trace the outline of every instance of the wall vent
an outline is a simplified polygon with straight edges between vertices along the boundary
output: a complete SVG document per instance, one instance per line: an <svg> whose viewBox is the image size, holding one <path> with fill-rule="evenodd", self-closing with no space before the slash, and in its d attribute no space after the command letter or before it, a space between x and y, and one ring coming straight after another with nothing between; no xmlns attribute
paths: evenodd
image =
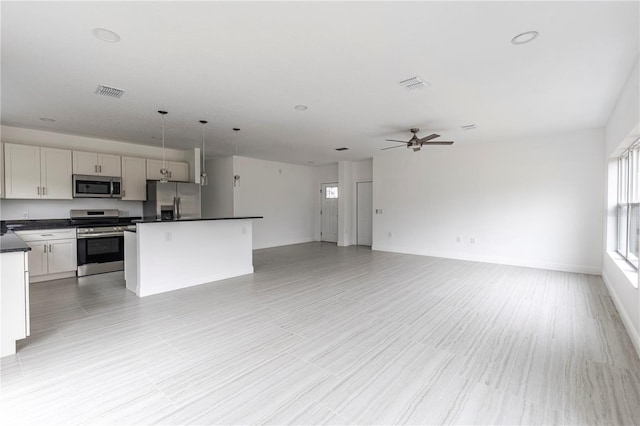
<svg viewBox="0 0 640 426"><path fill-rule="evenodd" d="M346 147L339 147L341 148L337 148L334 150L339 151L345 151L350 149Z"/></svg>
<svg viewBox="0 0 640 426"><path fill-rule="evenodd" d="M105 96L117 98L123 97L122 96L125 92L124 90L111 87L102 85L98 85L97 89L96 89L95 93L104 96Z"/></svg>
<svg viewBox="0 0 640 426"><path fill-rule="evenodd" d="M417 76L416 76L411 78L403 80L399 84L408 90L421 89L428 87L428 83L427 83L419 77Z"/></svg>

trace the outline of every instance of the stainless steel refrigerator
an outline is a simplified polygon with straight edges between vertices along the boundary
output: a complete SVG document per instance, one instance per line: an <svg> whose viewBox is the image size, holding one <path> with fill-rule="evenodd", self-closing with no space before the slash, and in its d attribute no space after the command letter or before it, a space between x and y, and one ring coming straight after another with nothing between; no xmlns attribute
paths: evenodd
<svg viewBox="0 0 640 426"><path fill-rule="evenodd" d="M175 182L161 183L158 181L147 181L147 199L143 204L143 214L146 219L152 218L160 220L174 220L197 219L201 218L201 188L199 184L191 183Z"/></svg>

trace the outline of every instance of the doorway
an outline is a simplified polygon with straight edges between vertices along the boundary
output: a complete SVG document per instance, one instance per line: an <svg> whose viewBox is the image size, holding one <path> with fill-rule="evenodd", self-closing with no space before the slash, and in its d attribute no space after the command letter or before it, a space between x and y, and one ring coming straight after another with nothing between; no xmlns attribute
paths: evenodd
<svg viewBox="0 0 640 426"><path fill-rule="evenodd" d="M321 241L332 242L337 243L338 237L338 183L323 183L321 186Z"/></svg>
<svg viewBox="0 0 640 426"><path fill-rule="evenodd" d="M356 187L357 196L356 207L357 231L357 245L372 246L372 184L371 180L366 182L357 182Z"/></svg>

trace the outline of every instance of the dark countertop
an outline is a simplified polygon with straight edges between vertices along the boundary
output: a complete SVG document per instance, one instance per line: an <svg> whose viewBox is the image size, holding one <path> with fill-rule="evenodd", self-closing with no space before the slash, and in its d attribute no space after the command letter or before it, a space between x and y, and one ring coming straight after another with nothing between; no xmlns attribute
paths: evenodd
<svg viewBox="0 0 640 426"><path fill-rule="evenodd" d="M84 224L71 223L71 219L40 219L38 220L18 220L0 221L0 233L4 234L8 231L32 230L45 229L54 229L75 228L81 226L88 226ZM129 225L135 220L139 220L139 217L120 217L118 223L113 223L113 225Z"/></svg>
<svg viewBox="0 0 640 426"><path fill-rule="evenodd" d="M0 236L0 253L17 252L24 252L29 251L32 249L24 243L16 234L11 232Z"/></svg>
<svg viewBox="0 0 640 426"><path fill-rule="evenodd" d="M191 219L169 220L164 221L159 219L153 218L145 218L137 220L132 221L133 224L140 223L156 223L181 222L204 221L227 220L259 219L263 219L263 216L248 216L244 217L227 217L207 218Z"/></svg>

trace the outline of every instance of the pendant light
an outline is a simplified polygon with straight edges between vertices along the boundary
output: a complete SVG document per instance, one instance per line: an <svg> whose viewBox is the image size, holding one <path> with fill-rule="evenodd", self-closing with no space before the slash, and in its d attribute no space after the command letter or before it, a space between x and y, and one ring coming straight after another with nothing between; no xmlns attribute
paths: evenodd
<svg viewBox="0 0 640 426"><path fill-rule="evenodd" d="M168 183L168 179L169 173L166 167L165 150L165 117L168 112L166 111L159 110L158 113L161 114L162 122L162 168L160 171L161 174L160 183Z"/></svg>
<svg viewBox="0 0 640 426"><path fill-rule="evenodd" d="M206 186L208 183L208 176L206 172L205 163L205 127L208 122L204 120L199 121L202 125L202 150L201 154L202 162L200 178L200 182L201 186Z"/></svg>

